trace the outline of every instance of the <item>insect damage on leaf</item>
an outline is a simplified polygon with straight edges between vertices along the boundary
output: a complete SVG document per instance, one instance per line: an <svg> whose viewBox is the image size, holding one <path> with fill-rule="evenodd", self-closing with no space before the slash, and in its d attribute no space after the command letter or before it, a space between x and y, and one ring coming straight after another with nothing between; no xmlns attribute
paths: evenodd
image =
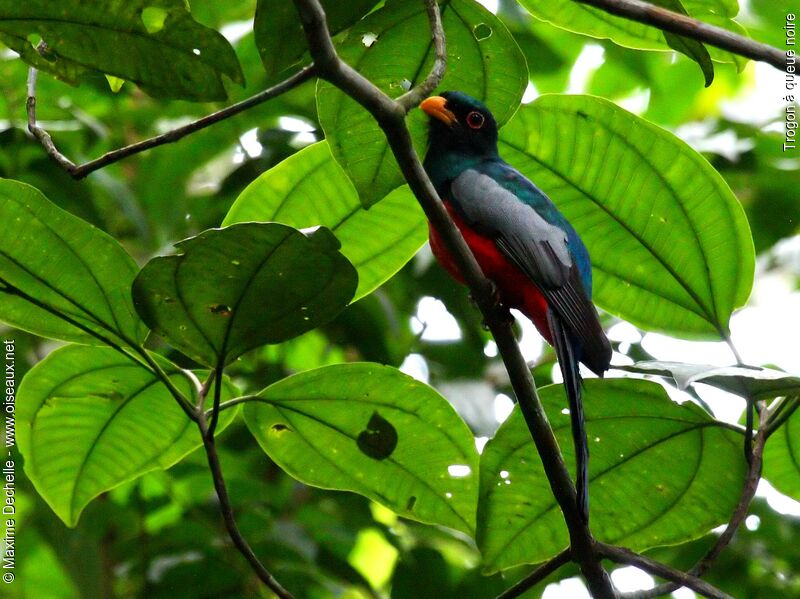
<svg viewBox="0 0 800 599"><path fill-rule="evenodd" d="M381 460L385 459L391 455L397 446L398 438L397 432L394 426L377 412L373 412L365 430L360 433L357 438L357 444L360 450L366 455L374 459Z"/></svg>

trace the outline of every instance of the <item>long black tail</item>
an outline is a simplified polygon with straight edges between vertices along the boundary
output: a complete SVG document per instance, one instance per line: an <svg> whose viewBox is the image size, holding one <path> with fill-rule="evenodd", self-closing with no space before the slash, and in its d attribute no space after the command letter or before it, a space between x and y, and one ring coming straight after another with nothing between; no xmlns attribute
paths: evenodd
<svg viewBox="0 0 800 599"><path fill-rule="evenodd" d="M548 308L548 322L553 339L553 343L564 380L564 384L569 403L569 407L571 418L571 427L576 459L576 477L577 507L585 522L589 521L588 471L589 451L586 435L584 415L582 401L582 380L579 373L578 360L568 334L559 317L554 311Z"/></svg>

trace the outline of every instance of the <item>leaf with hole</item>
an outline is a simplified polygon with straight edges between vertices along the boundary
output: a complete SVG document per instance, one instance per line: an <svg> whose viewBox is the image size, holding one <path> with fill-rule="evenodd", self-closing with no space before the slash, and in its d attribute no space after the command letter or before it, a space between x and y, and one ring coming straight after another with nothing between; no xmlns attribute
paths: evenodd
<svg viewBox="0 0 800 599"><path fill-rule="evenodd" d="M0 178L0 222L7 224L0 240L0 319L11 325L44 337L90 344L104 344L105 340L120 345L137 346L146 336L146 328L135 312L130 296L130 287L138 270L135 263L116 240L95 227L57 207L36 189L26 184Z"/></svg>
<svg viewBox="0 0 800 599"><path fill-rule="evenodd" d="M656 28L608 13L598 8L570 0L519 0L520 4L537 18L567 30L597 38L608 39L621 46L637 49L650 50L666 50L670 47L679 51L683 51L673 46L662 31ZM676 12L681 12L706 23L720 27L740 35L747 35L746 29L733 19L739 11L738 0L658 0L652 0L650 4L655 4ZM734 63L740 72L748 60L732 53L710 47L707 51L713 59L722 62ZM707 77L707 65L699 64ZM690 56L694 61L700 57ZM674 35L672 41L679 37Z"/></svg>
<svg viewBox="0 0 800 599"><path fill-rule="evenodd" d="M766 444L763 457L764 465L763 476L780 492L800 501L800 411L796 410L797 397L789 405L797 411L789 418L770 436Z"/></svg>
<svg viewBox="0 0 800 599"><path fill-rule="evenodd" d="M178 405L164 384L149 370L111 349L70 345L56 350L30 370L20 385L17 398L17 438L19 449L25 459L25 471L39 493L66 525L75 527L82 511L90 501L101 493L154 469L169 467L202 444L199 430ZM166 359L153 355L175 386L188 398L196 402L196 385ZM227 410L220 416L219 431L231 422L236 410ZM228 398L236 395L236 389L226 380L221 396ZM202 378L209 373L197 373Z"/></svg>
<svg viewBox="0 0 800 599"><path fill-rule="evenodd" d="M78 0L24 0L0 0L0 40L19 53L25 61L35 67L75 84L83 73L94 70L136 83L151 96L201 101L226 99L227 95L222 80L223 74L239 84L245 81L234 49L220 33L202 25L193 19L184 0L96 0L89 2ZM46 43L46 48L41 54L31 42L32 36Z"/></svg>
<svg viewBox="0 0 800 599"><path fill-rule="evenodd" d="M704 383L742 397L756 400L771 399L776 397L800 394L800 378L775 369L751 366L739 366L719 367L710 365L663 361L643 361L633 365L617 367L630 372L658 375L672 379L679 389L683 390L696 383Z"/></svg>
<svg viewBox="0 0 800 599"><path fill-rule="evenodd" d="M377 205L368 210L361 206L358 195L350 181L332 157L327 142L323 141L303 149L260 176L241 193L225 218L224 225L247 221L274 221L298 228L320 225L330 228L342 244L341 252L358 270L359 282L354 301L368 294L384 282L408 262L427 239L427 221L415 198L406 185L396 189Z"/></svg>
<svg viewBox="0 0 800 599"><path fill-rule="evenodd" d="M589 96L546 95L523 107L500 134L500 154L546 192L575 228L590 250L594 275L594 299L600 307L645 329L692 337L725 337L732 311L745 302L752 288L755 258L753 244L744 210L725 182L701 155L675 136L605 100Z"/></svg>
<svg viewBox="0 0 800 599"><path fill-rule="evenodd" d="M243 412L247 425L266 453L287 472L303 483L323 488L352 491L373 499L403 516L423 522L440 524L474 535L478 471L478 458L471 432L446 400L431 388L392 368L371 363L352 363L326 367L301 373L271 385L245 406Z"/></svg>
<svg viewBox="0 0 800 599"><path fill-rule="evenodd" d="M176 244L180 254L152 259L140 272L133 284L134 304L146 323L174 347L199 362L214 368L229 363L250 349L269 343L280 343L330 321L350 302L357 285L357 275L354 268L338 250L339 242L327 228L318 228L303 232L279 223L242 223L219 229L212 229Z"/></svg>
<svg viewBox="0 0 800 599"><path fill-rule="evenodd" d="M701 536L729 518L738 500L745 473L741 435L725 428L692 404L677 405L669 399L661 386L647 381L628 379L585 380L585 414L590 453L589 469L592 534L600 541L622 545L638 551L657 546L681 543ZM520 411L516 409L485 447L482 457L477 539L487 570L494 571L520 564L541 562L561 552L569 543L568 533ZM574 472L574 454L566 399L561 384L541 388L541 397L570 472Z"/></svg>
<svg viewBox="0 0 800 599"><path fill-rule="evenodd" d="M485 102L493 112L499 123L507 121L518 106L528 82L528 73L524 57L510 33L497 17L473 0L448 0L440 4L448 51L448 69L438 89L461 90ZM351 29L347 38L336 47L342 58L390 96L397 97L426 77L433 63L434 55L430 36L418 34L430 28L424 2L390 1L383 8L372 13ZM363 204L368 208L404 182L381 128L364 108L329 83L320 81L317 92L319 119L334 156L354 183ZM419 150L423 149L426 130L426 116L420 111L412 111L407 124Z"/></svg>
<svg viewBox="0 0 800 599"><path fill-rule="evenodd" d="M263 65L268 77L273 77L299 61L306 51L306 39L294 4L285 0L258 0L253 27L255 40ZM329 32L334 36L354 24L376 4L376 0L349 0L345 2L333 0L322 0L321 5L325 12Z"/></svg>

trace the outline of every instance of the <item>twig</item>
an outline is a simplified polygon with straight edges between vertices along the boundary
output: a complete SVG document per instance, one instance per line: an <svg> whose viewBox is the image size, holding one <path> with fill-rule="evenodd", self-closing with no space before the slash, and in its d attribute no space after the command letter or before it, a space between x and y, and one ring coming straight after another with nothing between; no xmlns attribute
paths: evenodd
<svg viewBox="0 0 800 599"><path fill-rule="evenodd" d="M698 562L689 570L688 574L695 577L701 577L706 573L719 555L728 545L746 516L750 505L757 489L761 473L764 447L768 436L767 431L768 412L766 406L762 405L760 412L760 425L754 439L752 457L739 501L725 529L714 544ZM649 599L670 593L674 591L684 584L682 580L679 585L673 582L666 583L649 590L637 592L626 596L626 599Z"/></svg>
<svg viewBox="0 0 800 599"><path fill-rule="evenodd" d="M536 391L531 374L515 340L510 325L496 301L493 285L483 274L460 233L450 218L425 172L413 146L404 118L409 108L391 99L369 81L341 60L335 50L326 23L325 14L318 0L295 0L313 60L317 67L319 76L329 81L357 101L372 114L383 131L404 176L430 221L441 237L448 252L452 255L489 327L495 338L524 417L541 458L550 486L563 513L569 531L572 557L579 565L593 596L598 599L613 598L616 594L607 573L603 569L590 532L577 509L575 489ZM435 40L441 29L441 19L431 19ZM425 79L426 85L437 85L438 74Z"/></svg>
<svg viewBox="0 0 800 599"><path fill-rule="evenodd" d="M780 428L793 414L800 405L800 397L796 396L785 398L776 408L774 413L768 422L766 436L768 438Z"/></svg>
<svg viewBox="0 0 800 599"><path fill-rule="evenodd" d="M634 566L653 575L671 580L678 581L674 588L684 586L706 597L714 599L733 599L732 597L694 575L686 573L624 548L597 542L597 548L602 555L618 563L623 563Z"/></svg>
<svg viewBox="0 0 800 599"><path fill-rule="evenodd" d="M41 143L48 155L71 176L78 181L93 172L130 156L158 146L173 142L218 122L229 118L286 92L315 76L315 68L313 64L304 68L285 80L244 100L182 126L157 136L108 152L98 158L78 166L57 149L49 133L36 123L36 88L37 70L30 67L28 78L27 103L28 128L32 135Z"/></svg>
<svg viewBox="0 0 800 599"><path fill-rule="evenodd" d="M203 442L216 493L219 500L220 508L226 528L231 539L238 550L247 560L261 581L280 599L294 599L292 594L282 587L260 561L240 532L236 523L223 475L221 466L217 452L213 434L209 434L209 429L205 415L201 410L197 421Z"/></svg>
<svg viewBox="0 0 800 599"><path fill-rule="evenodd" d="M444 76L447 63L447 57L445 37L439 8L436 0L425 0L426 9L431 27L431 34L434 46L435 58L433 67L424 81L398 98L397 102L403 106L406 112L414 108L435 89Z"/></svg>
<svg viewBox="0 0 800 599"><path fill-rule="evenodd" d="M496 599L515 599L520 596L571 560L571 555L568 548L538 567L528 575L498 596Z"/></svg>
<svg viewBox="0 0 800 599"><path fill-rule="evenodd" d="M590 5L606 12L690 38L754 60L767 63L782 71L786 71L788 67L785 53L778 49L716 26L711 25L687 16L679 14L641 0L573 0L580 3Z"/></svg>

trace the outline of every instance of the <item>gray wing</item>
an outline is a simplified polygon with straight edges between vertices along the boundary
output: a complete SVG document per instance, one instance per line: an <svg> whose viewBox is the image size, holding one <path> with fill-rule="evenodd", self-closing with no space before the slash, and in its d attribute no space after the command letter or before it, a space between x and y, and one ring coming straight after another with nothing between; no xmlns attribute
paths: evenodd
<svg viewBox="0 0 800 599"><path fill-rule="evenodd" d="M596 310L585 289L577 266L570 251L566 232L543 218L535 209L487 175L474 170L467 170L451 182L450 201L468 225L479 233L494 239L497 248L538 286L551 308L564 322L571 338L575 340L581 349L581 360L599 375L606 370L611 356L611 348L600 324Z"/></svg>

